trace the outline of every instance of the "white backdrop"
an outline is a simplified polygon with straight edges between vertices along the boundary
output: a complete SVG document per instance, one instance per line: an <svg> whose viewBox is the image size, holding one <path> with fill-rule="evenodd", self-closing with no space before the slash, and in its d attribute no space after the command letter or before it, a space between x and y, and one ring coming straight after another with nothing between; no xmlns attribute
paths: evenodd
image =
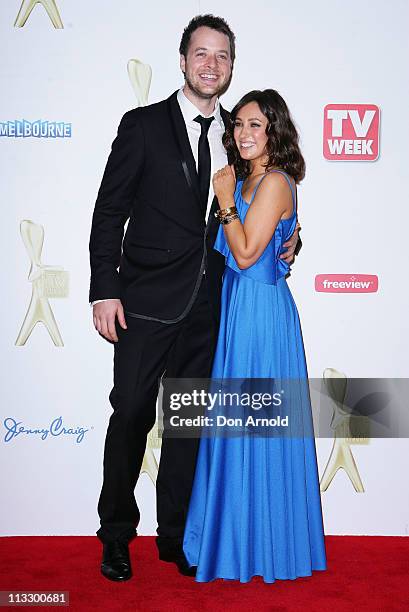
<svg viewBox="0 0 409 612"><path fill-rule="evenodd" d="M37 4L23 28L13 26L22 1L8 0L0 6L0 122L39 119L72 123L71 139L0 137L1 172L1 284L3 288L1 323L2 392L0 431L1 535L93 534L98 526L96 505L101 485L104 435L111 410L108 400L112 379L112 348L94 333L87 299L89 275L88 242L92 210L109 149L122 114L137 103L125 68L132 57L152 65L151 103L166 97L182 84L178 52L181 32L193 15L208 12L225 17L237 35L237 58L231 87L221 102L228 110L247 90L274 87L285 97L299 129L308 173L298 192L303 245L289 282L300 311L310 375L320 377L326 367L333 367L351 377L407 377L408 326L407 245L408 135L408 0L355 0L271 2L234 0L164 2L55 0L65 28L55 29L42 5ZM366 491L357 494L342 469L322 497L326 534L408 534L409 480L403 477L409 444L406 440L372 440L370 444L352 448ZM23 348L14 345L30 300L29 260L18 229L23 218L45 226L42 264L63 266L70 274L69 297L50 301L65 347L55 348L45 328L38 324ZM379 105L381 112L380 157L374 162L331 162L324 159L322 151L324 106L338 103ZM377 293L339 294L314 292L314 277L319 273L377 274L380 286ZM27 428L45 428L60 415L66 427L89 429L79 444L73 434L57 436L22 433L6 442L5 419L13 419ZM139 533L155 533L155 489L145 473L136 487L142 513ZM317 440L320 475L329 457L332 440Z"/></svg>

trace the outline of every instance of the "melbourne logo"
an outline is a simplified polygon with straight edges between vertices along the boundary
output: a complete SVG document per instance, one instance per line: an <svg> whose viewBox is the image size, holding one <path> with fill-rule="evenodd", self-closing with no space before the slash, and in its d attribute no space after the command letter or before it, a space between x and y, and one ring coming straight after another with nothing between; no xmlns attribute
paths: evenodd
<svg viewBox="0 0 409 612"><path fill-rule="evenodd" d="M90 430L83 427L66 427L61 416L60 416L51 421L48 427L43 428L35 427L27 427L20 421L18 421L11 417L6 418L3 423L6 431L4 438L4 442L8 443L15 438L20 437L38 437L43 441L50 437L72 437L78 444L82 442L86 433Z"/></svg>
<svg viewBox="0 0 409 612"><path fill-rule="evenodd" d="M24 119L22 120L16 120L0 122L0 137L21 138L35 137L36 138L71 138L72 134L72 124L63 122L51 122L42 120L38 120L31 122Z"/></svg>
<svg viewBox="0 0 409 612"><path fill-rule="evenodd" d="M50 19L53 25L57 29L63 29L63 25L55 0L22 0L22 2L14 26L20 28L24 26L30 16L33 9L36 4L41 4L44 8Z"/></svg>
<svg viewBox="0 0 409 612"><path fill-rule="evenodd" d="M346 274L320 274L315 277L315 290L318 292L345 293L368 293L377 292L378 288L378 279L377 275L370 275L358 274L354 275Z"/></svg>
<svg viewBox="0 0 409 612"><path fill-rule="evenodd" d="M364 104L329 104L324 109L323 153L325 158L329 160L368 161L373 161L377 159L379 154L379 134L380 112L376 105Z"/></svg>

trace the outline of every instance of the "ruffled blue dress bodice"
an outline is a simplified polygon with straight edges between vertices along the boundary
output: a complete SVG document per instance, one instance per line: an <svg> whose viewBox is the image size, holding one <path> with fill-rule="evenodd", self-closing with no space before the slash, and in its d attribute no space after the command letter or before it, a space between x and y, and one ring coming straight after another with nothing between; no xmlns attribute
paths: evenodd
<svg viewBox="0 0 409 612"><path fill-rule="evenodd" d="M276 285L278 279L287 275L290 269L289 264L279 257L285 250L282 245L293 235L295 229L297 220L296 211L296 197L291 183L285 173L276 171L284 176L288 181L293 197L293 212L290 218L280 220L270 242L261 256L251 267L242 270L238 266L228 246L222 225L220 226L215 243L214 248L224 255L226 259L226 265L243 276L261 282L272 285ZM256 186L249 204L245 201L242 195L243 180L238 180L234 196L236 205L241 222L243 223L254 197L262 178Z"/></svg>

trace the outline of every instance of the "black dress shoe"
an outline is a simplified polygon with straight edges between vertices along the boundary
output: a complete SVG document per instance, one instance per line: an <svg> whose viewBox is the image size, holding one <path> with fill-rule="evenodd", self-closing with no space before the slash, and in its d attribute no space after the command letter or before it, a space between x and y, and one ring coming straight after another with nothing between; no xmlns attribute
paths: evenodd
<svg viewBox="0 0 409 612"><path fill-rule="evenodd" d="M195 566L190 566L188 563L184 554L183 553L180 557L176 558L174 562L175 562L178 568L179 573L185 576L188 576L195 577L197 572L197 567Z"/></svg>
<svg viewBox="0 0 409 612"><path fill-rule="evenodd" d="M168 551L159 551L159 559L163 561L175 563L177 567L180 574L187 576L196 576L197 566L189 566L189 565L183 552L179 551L178 552Z"/></svg>
<svg viewBox="0 0 409 612"><path fill-rule="evenodd" d="M101 573L110 580L117 581L124 581L129 580L132 576L132 572L129 554L128 544L118 541L110 543L103 544L103 556L101 566Z"/></svg>

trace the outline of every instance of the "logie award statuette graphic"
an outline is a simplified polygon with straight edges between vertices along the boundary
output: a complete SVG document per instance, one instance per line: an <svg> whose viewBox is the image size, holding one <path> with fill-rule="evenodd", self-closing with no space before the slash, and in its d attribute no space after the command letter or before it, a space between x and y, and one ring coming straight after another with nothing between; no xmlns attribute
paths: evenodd
<svg viewBox="0 0 409 612"><path fill-rule="evenodd" d="M146 106L148 103L148 99L151 82L152 74L151 66L143 63L137 59L129 59L127 67L128 73L131 84L138 102L138 106Z"/></svg>
<svg viewBox="0 0 409 612"><path fill-rule="evenodd" d="M61 267L44 265L40 262L44 239L44 227L29 220L23 220L20 225L20 233L30 259L31 265L28 279L32 285L32 291L30 303L19 334L15 343L16 346L24 346L36 324L40 322L45 325L56 347L63 347L63 342L55 319L48 298L64 298L68 296L69 282L69 274Z"/></svg>
<svg viewBox="0 0 409 612"><path fill-rule="evenodd" d="M137 100L137 106L147 106L148 100L152 76L152 70L150 65L145 64L137 59L129 59L127 66L128 75ZM140 474L146 473L149 477L155 486L158 472L158 463L153 450L161 448L161 439L158 428L158 419L156 419L154 427L148 434L146 449L141 469ZM161 392L158 398L159 403L161 400Z"/></svg>
<svg viewBox="0 0 409 612"><path fill-rule="evenodd" d="M140 475L146 473L149 477L155 486L158 473L158 463L155 455L153 451L155 449L161 449L161 438L159 434L158 425L158 420L156 419L154 426L148 435L146 449L141 468Z"/></svg>
<svg viewBox="0 0 409 612"><path fill-rule="evenodd" d="M64 27L56 4L55 0L22 0L21 6L15 21L14 27L23 28L31 14L32 11L36 4L41 4L47 13L55 29L63 29Z"/></svg>
<svg viewBox="0 0 409 612"><path fill-rule="evenodd" d="M347 389L347 377L333 368L328 368L324 371L323 379L331 404L333 412L330 425L334 432L334 440L332 450L320 482L321 491L326 491L330 485L336 473L340 468L344 469L349 477L356 492L364 492L363 484L354 458L350 446L352 444L369 444L368 434L369 424L367 417L351 415L351 411L347 409L344 403Z"/></svg>

